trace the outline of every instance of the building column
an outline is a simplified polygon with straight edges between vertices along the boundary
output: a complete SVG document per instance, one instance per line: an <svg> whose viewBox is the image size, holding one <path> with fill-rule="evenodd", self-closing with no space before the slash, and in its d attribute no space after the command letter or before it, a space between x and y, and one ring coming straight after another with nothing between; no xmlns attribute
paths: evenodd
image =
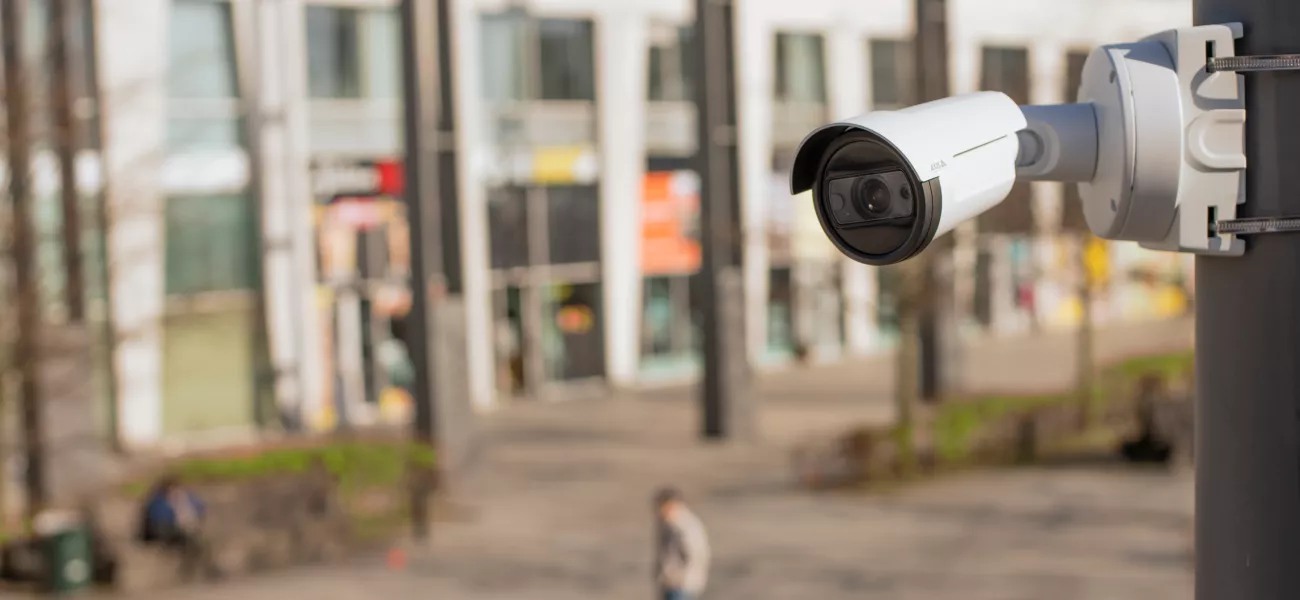
<svg viewBox="0 0 1300 600"><path fill-rule="evenodd" d="M462 292L465 308L469 394L474 408L483 412L495 406L494 356L495 338L492 317L492 301L485 180L484 174L493 168L492 144L485 131L486 118L480 80L479 9L476 0L454 0L451 6L454 38L452 47L468 50L455 53L453 75L455 80L456 108L459 117L456 140L458 154L461 248L463 271Z"/></svg>
<svg viewBox="0 0 1300 600"><path fill-rule="evenodd" d="M1054 248L1060 240L1064 198L1064 185L1054 182L1032 182L1035 230L1032 264L1035 275L1033 280L1036 326L1054 325L1052 315L1058 312L1063 302L1071 302L1080 296L1067 278L1062 279L1058 263L1059 248ZM1035 104L1056 104L1074 100L1064 98L1066 82L1066 49L1050 41L1035 41L1030 50L1031 101Z"/></svg>
<svg viewBox="0 0 1300 600"><path fill-rule="evenodd" d="M160 182L166 141L168 36L169 2L165 0L97 0L95 34L104 136L102 148L106 184L104 192L108 226L107 245L108 292L111 296L112 359L116 370L116 433L123 448L143 447L159 440L162 430L162 333L164 306L165 198Z"/></svg>
<svg viewBox="0 0 1300 600"><path fill-rule="evenodd" d="M597 68L597 105L599 129L602 279L606 370L609 383L619 387L635 384L638 374L642 273L640 262L642 184L645 170L646 80L648 53L648 24L644 14L621 9L601 13L596 24Z"/></svg>
<svg viewBox="0 0 1300 600"><path fill-rule="evenodd" d="M772 128L774 33L760 3L736 2L734 6L735 23L738 120L742 235L744 248L742 257L745 301L745 334L750 365L762 366L766 351L769 274L770 264L766 239L767 212L770 208L771 181Z"/></svg>
<svg viewBox="0 0 1300 600"><path fill-rule="evenodd" d="M880 297L878 281L878 269L846 259L842 263L842 276L844 284L845 318L845 342L847 354L860 356L870 354L881 347L880 333L875 316Z"/></svg>
<svg viewBox="0 0 1300 600"><path fill-rule="evenodd" d="M241 50L249 59L242 64L256 64L249 88L256 102L252 144L259 163L254 166L259 176L261 205L263 280L271 361L275 374L275 398L282 411L302 417L304 427L315 423L323 408L324 380L321 349L320 318L310 318L319 311L316 300L316 266L308 152L306 91L305 14L301 0L285 0L248 6L258 12L248 15L254 54L246 43Z"/></svg>
<svg viewBox="0 0 1300 600"><path fill-rule="evenodd" d="M879 296L876 281L877 270L842 256L836 251L841 271L846 355L863 355L871 352L878 333L874 316ZM869 74L869 46L860 28L850 23L835 27L827 33L827 73L856 73ZM867 111L872 90L870 77L828 77L829 108L833 120L847 119Z"/></svg>
<svg viewBox="0 0 1300 600"><path fill-rule="evenodd" d="M1017 311L1016 266L1013 260L1012 238L1005 235L988 235L981 241L987 248L990 261L990 302L992 316L990 330L995 337L1015 332L1021 329L1022 315Z"/></svg>
<svg viewBox="0 0 1300 600"><path fill-rule="evenodd" d="M952 287L953 301L951 308L953 321L958 341L964 341L966 333L971 329L967 326L977 320L974 313L977 283L976 278L976 267L978 260L979 233L975 221L968 221L957 226L949 235L954 236L951 258L952 270L952 279L950 283Z"/></svg>

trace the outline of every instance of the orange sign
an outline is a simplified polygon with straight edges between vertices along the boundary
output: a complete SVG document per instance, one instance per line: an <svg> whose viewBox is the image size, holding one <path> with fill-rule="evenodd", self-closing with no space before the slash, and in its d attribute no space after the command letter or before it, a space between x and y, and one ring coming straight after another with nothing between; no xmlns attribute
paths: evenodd
<svg viewBox="0 0 1300 600"><path fill-rule="evenodd" d="M644 274L668 274L691 273L699 268L701 257L700 245L694 231L697 227L699 212L698 179L692 171L675 171L646 173L643 185L641 266Z"/></svg>
<svg viewBox="0 0 1300 600"><path fill-rule="evenodd" d="M582 334L590 331L594 323L594 317L589 307L578 305L565 306L558 311L556 318L558 328L564 333L573 335Z"/></svg>

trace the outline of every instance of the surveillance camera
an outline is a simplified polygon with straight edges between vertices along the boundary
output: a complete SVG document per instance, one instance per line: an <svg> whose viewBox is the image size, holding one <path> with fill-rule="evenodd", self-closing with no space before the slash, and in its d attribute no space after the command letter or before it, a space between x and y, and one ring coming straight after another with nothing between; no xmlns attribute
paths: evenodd
<svg viewBox="0 0 1300 600"><path fill-rule="evenodd" d="M836 247L854 260L870 265L891 265L921 253L933 239L988 210L1004 199L1017 179L1077 184L1089 230L1105 239L1136 242L1149 249L1227 256L1242 256L1246 245L1239 235L1268 230L1276 225L1237 219L1239 205L1246 203L1245 87L1240 74L1210 64L1250 64L1251 56L1232 62L1235 41L1245 34L1240 22L1173 29L1131 43L1102 46L1092 51L1084 66L1077 103L1021 107L1001 93L980 92L952 97L896 111L879 111L821 127L805 138L796 154L791 183L795 195L811 190L820 225Z"/></svg>
<svg viewBox="0 0 1300 600"><path fill-rule="evenodd" d="M792 191L795 195L811 190L820 224L835 246L854 260L871 265L895 264L922 252L933 239L995 206L1008 194L1017 176L1018 132L1026 127L1026 119L1019 106L1004 93L978 92L938 100L895 111L880 111L824 126L808 135L797 150L792 175Z"/></svg>

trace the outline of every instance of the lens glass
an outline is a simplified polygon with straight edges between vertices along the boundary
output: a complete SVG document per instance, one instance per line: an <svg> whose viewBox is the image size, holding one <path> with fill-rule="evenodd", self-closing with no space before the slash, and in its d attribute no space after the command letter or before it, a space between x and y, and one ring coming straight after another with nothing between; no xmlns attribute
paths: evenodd
<svg viewBox="0 0 1300 600"><path fill-rule="evenodd" d="M900 170L839 177L829 180L825 189L825 208L836 224L842 227L854 227L867 224L908 218L914 214L915 194L910 190L908 176Z"/></svg>
<svg viewBox="0 0 1300 600"><path fill-rule="evenodd" d="M891 205L891 194L889 189L881 179L875 178L862 180L864 184L857 191L856 197L859 210L864 217L871 218L878 218L888 213Z"/></svg>

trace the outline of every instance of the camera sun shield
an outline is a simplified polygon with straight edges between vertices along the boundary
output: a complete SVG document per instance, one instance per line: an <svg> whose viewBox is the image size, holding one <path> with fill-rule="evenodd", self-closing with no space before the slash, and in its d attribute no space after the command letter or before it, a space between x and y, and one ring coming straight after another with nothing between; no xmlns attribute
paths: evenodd
<svg viewBox="0 0 1300 600"><path fill-rule="evenodd" d="M902 170L894 170L843 176L831 179L827 182L828 198L828 211L838 227L850 227L911 218L915 212L915 199L907 176Z"/></svg>

